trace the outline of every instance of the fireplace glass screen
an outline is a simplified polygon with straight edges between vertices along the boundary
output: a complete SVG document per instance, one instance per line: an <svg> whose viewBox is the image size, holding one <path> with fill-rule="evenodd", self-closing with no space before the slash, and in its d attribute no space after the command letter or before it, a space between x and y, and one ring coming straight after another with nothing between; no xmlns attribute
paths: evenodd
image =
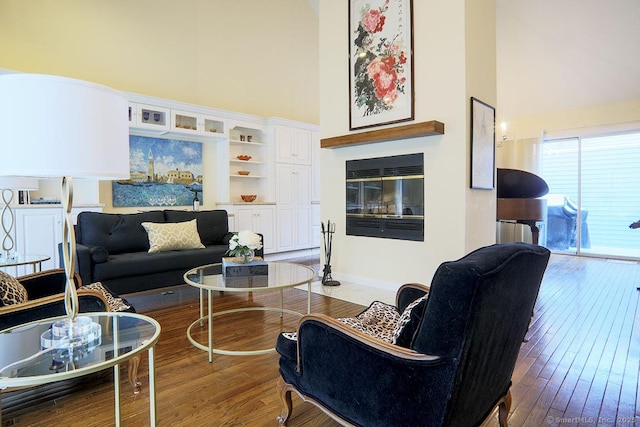
<svg viewBox="0 0 640 427"><path fill-rule="evenodd" d="M424 240L424 178L422 154L407 155L348 161L346 167L346 231L348 235L353 235L411 240Z"/></svg>

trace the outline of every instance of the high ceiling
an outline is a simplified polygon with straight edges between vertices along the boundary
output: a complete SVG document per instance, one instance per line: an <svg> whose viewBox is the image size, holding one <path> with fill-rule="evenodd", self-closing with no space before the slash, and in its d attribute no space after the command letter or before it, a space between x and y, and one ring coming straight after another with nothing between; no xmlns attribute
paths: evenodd
<svg viewBox="0 0 640 427"><path fill-rule="evenodd" d="M497 118L501 121L508 121L527 116L640 99L640 0L496 0L497 40ZM317 14L318 0L308 0Z"/></svg>
<svg viewBox="0 0 640 427"><path fill-rule="evenodd" d="M498 102L496 114L498 119L508 121L524 116L626 101L640 98L640 0L496 0L497 40L497 72Z"/></svg>

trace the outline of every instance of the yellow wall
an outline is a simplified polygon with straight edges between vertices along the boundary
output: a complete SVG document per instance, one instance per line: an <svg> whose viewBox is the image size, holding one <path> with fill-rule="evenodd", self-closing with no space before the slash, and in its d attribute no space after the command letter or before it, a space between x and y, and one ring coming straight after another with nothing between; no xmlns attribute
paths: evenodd
<svg viewBox="0 0 640 427"><path fill-rule="evenodd" d="M522 117L508 123L507 134L507 140L499 144L496 153L496 161L497 167L527 170L533 173L539 173L539 164L537 160L539 152L539 142L544 132L577 132L581 130L586 133L591 129L595 131L604 126L614 130L618 126L627 128L629 123L636 122L640 119L640 99L621 103L600 105L578 109L551 112L534 116Z"/></svg>
<svg viewBox="0 0 640 427"><path fill-rule="evenodd" d="M0 68L19 71L62 75L97 82L120 90L268 117L276 116L315 124L319 124L318 79L318 19L308 0L241 0L0 0Z"/></svg>
<svg viewBox="0 0 640 427"><path fill-rule="evenodd" d="M468 121L470 95L492 102L495 100L495 17L495 2L491 0L474 1L456 0L443 1L421 0L414 3L415 122L438 120L445 124L445 135L321 150L321 220L336 222L337 228L334 238L332 261L334 276L386 287L412 281L428 282L440 262L461 257L472 247L493 243L495 238L495 191L473 190L476 194L469 196ZM355 159L413 153L425 153L425 242L346 236L344 227L345 207L345 161ZM348 22L346 1L341 0L321 0L320 5L320 55L321 61L320 87L321 138L349 134L349 98L347 26ZM478 212L467 212L467 198L480 207ZM467 49L481 47L482 54L471 54Z"/></svg>

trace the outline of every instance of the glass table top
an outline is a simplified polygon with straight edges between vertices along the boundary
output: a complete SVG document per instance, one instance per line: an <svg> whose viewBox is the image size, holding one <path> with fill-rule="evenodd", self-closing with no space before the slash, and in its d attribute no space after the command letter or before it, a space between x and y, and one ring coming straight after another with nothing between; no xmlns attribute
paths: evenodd
<svg viewBox="0 0 640 427"><path fill-rule="evenodd" d="M239 292L281 289L308 283L314 279L316 272L311 268L300 264L285 262L267 262L268 270L268 274L260 275L254 275L242 277L225 277L222 272L222 264L218 263L201 266L190 270L183 276L187 284L204 289L220 291Z"/></svg>
<svg viewBox="0 0 640 427"><path fill-rule="evenodd" d="M41 384L75 377L98 371L123 362L154 345L157 341L161 330L158 322L146 316L132 313L83 313L78 317L88 317L94 322L100 325L99 332L94 334L88 344L79 346L72 350L60 348L42 349L41 344L42 337L49 337L54 321L66 318L63 316L29 323L0 331L0 388Z"/></svg>
<svg viewBox="0 0 640 427"><path fill-rule="evenodd" d="M0 267L9 267L25 265L43 262L49 260L51 257L44 255L24 255L18 254L8 258L4 255L0 256Z"/></svg>

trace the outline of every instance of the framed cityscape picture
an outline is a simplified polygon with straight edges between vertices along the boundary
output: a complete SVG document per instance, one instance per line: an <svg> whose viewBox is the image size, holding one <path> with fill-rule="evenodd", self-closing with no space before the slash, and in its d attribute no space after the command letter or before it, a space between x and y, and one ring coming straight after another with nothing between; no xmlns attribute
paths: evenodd
<svg viewBox="0 0 640 427"><path fill-rule="evenodd" d="M495 108L475 98L471 97L471 184L471 188L478 189L494 189L495 156Z"/></svg>
<svg viewBox="0 0 640 427"><path fill-rule="evenodd" d="M162 210L165 206L192 206L194 198L198 197L200 204L203 200L203 172L202 143L140 136L129 135L130 153L130 179L112 181L112 201L114 207L150 207Z"/></svg>
<svg viewBox="0 0 640 427"><path fill-rule="evenodd" d="M349 54L350 98L350 129L352 130L395 123L414 119L413 54L413 33L412 0L349 0Z"/></svg>

